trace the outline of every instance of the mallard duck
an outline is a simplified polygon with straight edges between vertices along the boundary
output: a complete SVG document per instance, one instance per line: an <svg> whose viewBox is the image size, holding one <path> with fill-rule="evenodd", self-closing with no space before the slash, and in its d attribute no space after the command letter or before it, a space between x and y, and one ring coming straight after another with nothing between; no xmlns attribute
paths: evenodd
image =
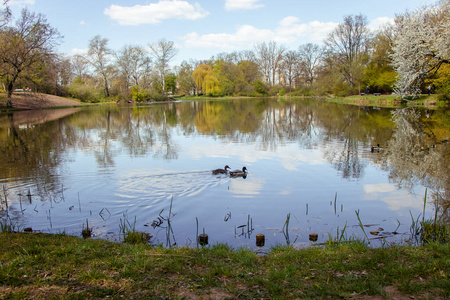
<svg viewBox="0 0 450 300"><path fill-rule="evenodd" d="M245 178L247 174L247 168L245 166L241 169L243 170L238 170L230 171L230 173L229 171L230 177L243 177Z"/></svg>
<svg viewBox="0 0 450 300"><path fill-rule="evenodd" d="M380 148L380 144L375 145L377 146L372 146L371 148L371 152L374 153L375 152L379 152Z"/></svg>
<svg viewBox="0 0 450 300"><path fill-rule="evenodd" d="M214 175L223 174L227 174L228 171L227 170L231 168L227 165L225 165L224 169L219 169L221 168L213 170L212 173Z"/></svg>

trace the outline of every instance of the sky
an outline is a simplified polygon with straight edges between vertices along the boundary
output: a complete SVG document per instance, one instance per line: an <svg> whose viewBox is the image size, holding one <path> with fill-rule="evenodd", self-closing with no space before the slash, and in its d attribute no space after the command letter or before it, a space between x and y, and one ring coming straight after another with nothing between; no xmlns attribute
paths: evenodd
<svg viewBox="0 0 450 300"><path fill-rule="evenodd" d="M162 39L173 41L179 52L171 64L178 64L188 59L205 60L218 53L245 50L253 50L255 45L259 43L273 41L284 45L291 50L296 50L301 45L307 43L322 44L323 39L343 20L344 16L362 14L368 17L370 29L377 29L382 24L393 21L396 14L415 10L421 6L434 4L437 0L196 0L32 0L10 0L10 6L14 16L18 17L22 8L27 7L32 12L43 14L51 25L59 31L64 38L57 50L68 55L76 54L86 50L90 39L97 35L107 39L109 48L117 51L127 45L137 45L145 47Z"/></svg>

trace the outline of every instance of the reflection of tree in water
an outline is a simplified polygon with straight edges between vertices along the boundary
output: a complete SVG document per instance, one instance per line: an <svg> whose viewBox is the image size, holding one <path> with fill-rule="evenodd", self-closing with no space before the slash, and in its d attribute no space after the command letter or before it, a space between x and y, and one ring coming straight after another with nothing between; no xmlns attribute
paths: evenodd
<svg viewBox="0 0 450 300"><path fill-rule="evenodd" d="M155 157L162 158L166 160L172 160L178 158L178 154L179 148L173 141L171 133L171 128L168 128L169 124L167 123L169 122L174 125L176 125L176 111L173 105L170 109L163 109L163 119L158 131L158 135L160 142L154 151Z"/></svg>
<svg viewBox="0 0 450 300"><path fill-rule="evenodd" d="M38 194L42 195L46 194L48 190L58 189L60 185L58 176L54 176L57 168L65 156L62 150L69 146L73 146L75 142L72 130L64 125L64 121L62 119L41 124L20 126L15 123L14 114L10 114L8 118L9 120L9 127L0 129L0 152L2 156L2 166L0 169L0 178L23 178L28 181L32 181L36 186Z"/></svg>
<svg viewBox="0 0 450 300"><path fill-rule="evenodd" d="M361 159L359 153L359 144L358 135L354 133L355 129L361 131L360 127L354 124L355 117L353 113L350 111L342 116L340 122L336 123L334 129L329 131L328 134L335 132L334 133L334 138L340 139L340 143L335 143L328 146L325 151L325 156L339 172L341 172L343 178L349 179L351 178L358 179L363 176L365 167L367 166L367 162Z"/></svg>
<svg viewBox="0 0 450 300"><path fill-rule="evenodd" d="M401 187L407 188L411 190L418 182L432 190L434 200L438 200L440 205L448 208L450 196L449 192L450 178L449 166L450 150L448 140L448 133L437 133L438 129L434 129L433 126L427 126L420 119L420 112L414 109L398 109L392 113L396 128L392 138L389 142L386 154L389 165L390 178ZM438 128L441 132L442 128Z"/></svg>

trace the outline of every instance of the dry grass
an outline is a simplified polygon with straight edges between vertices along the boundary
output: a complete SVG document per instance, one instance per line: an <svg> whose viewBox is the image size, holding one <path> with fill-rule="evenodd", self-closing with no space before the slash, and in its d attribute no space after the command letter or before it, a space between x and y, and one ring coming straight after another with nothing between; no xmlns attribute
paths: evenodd
<svg viewBox="0 0 450 300"><path fill-rule="evenodd" d="M11 99L12 105L14 109L27 110L60 107L65 107L78 106L81 104L77 101L52 95L37 93L21 92L17 92L19 93L14 93ZM6 108L6 96L2 95L0 98L0 107Z"/></svg>

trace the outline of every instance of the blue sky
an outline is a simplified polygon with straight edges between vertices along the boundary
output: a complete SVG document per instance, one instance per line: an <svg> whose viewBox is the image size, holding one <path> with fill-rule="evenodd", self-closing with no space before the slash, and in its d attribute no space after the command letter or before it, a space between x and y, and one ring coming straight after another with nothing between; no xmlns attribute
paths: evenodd
<svg viewBox="0 0 450 300"><path fill-rule="evenodd" d="M27 6L31 12L42 13L53 27L57 28L64 38L58 50L71 55L87 48L88 41L97 34L109 40L108 46L114 50L118 50L126 45L137 45L146 46L163 38L174 42L179 49L174 64L190 58L197 59L207 59L216 53L238 50L253 50L255 44L272 40L284 45L289 49L297 49L299 45L310 42L320 44L325 36L347 15L360 13L367 16L371 27L376 28L380 24L393 19L396 14L414 10L423 5L435 4L436 0L196 0L112 0L9 0L14 16L19 16L21 8Z"/></svg>

